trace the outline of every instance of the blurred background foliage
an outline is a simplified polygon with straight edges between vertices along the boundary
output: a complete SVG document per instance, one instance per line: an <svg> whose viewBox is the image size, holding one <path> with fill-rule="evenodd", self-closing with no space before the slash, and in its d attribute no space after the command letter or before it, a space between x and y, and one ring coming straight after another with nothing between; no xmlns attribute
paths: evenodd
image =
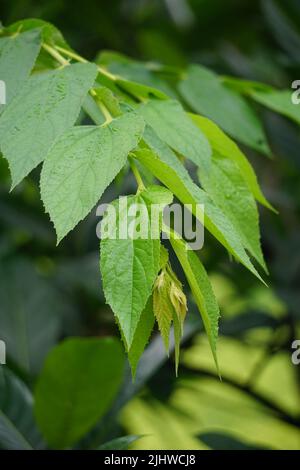
<svg viewBox="0 0 300 470"><path fill-rule="evenodd" d="M292 341L300 336L300 183L300 135L299 128L284 118L264 110L263 117L273 155L270 159L247 149L247 153L256 170L264 192L279 212L279 217L261 208L262 245L270 271L269 290L260 284L244 269L230 260L226 252L207 234L202 256L214 286L221 308L219 355L223 381L218 379L195 306L190 301L189 318L185 331L179 378L175 379L173 356L167 361L160 339L155 335L143 357L134 385L127 372L119 394L108 414L78 446L91 447L126 434L144 436L131 445L137 449L238 449L269 448L300 449L300 368L291 363ZM139 60L156 61L172 66L183 66L191 62L202 63L220 73L258 80L280 87L290 88L292 80L300 79L300 0L155 0L65 1L2 0L0 17L4 25L31 16L55 23L75 50L92 60L101 50L115 50ZM0 338L7 342L8 368L26 390L26 404L32 407L30 395L47 354L58 342L69 336L99 336L118 335L113 316L103 298L98 265L98 240L95 234L97 220L94 212L56 247L54 230L44 212L38 193L39 171L35 171L9 195L10 180L6 162L0 159ZM24 420L24 406L17 410L14 393L3 395L8 389L8 381L0 381L0 410L15 408L11 421ZM125 173L106 192L102 201L109 202L118 195L135 192L135 182ZM26 422L30 428L31 414Z"/></svg>

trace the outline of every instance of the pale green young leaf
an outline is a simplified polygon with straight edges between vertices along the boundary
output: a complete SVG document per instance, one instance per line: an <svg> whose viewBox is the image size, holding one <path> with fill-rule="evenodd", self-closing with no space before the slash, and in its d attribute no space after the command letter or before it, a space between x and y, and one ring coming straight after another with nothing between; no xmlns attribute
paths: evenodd
<svg viewBox="0 0 300 470"><path fill-rule="evenodd" d="M276 211L267 200L261 190L255 173L249 161L234 141L227 136L213 121L205 117L194 114L190 114L191 117L196 125L201 129L208 139L213 150L235 162L238 166L243 176L249 187L249 188L256 200L271 210Z"/></svg>
<svg viewBox="0 0 300 470"><path fill-rule="evenodd" d="M5 92L6 102L2 105L0 102L0 115L15 95L15 94L21 90L33 67L41 45L41 39L40 30L35 29L30 31L11 36L0 38L0 80L5 83Z"/></svg>
<svg viewBox="0 0 300 470"><path fill-rule="evenodd" d="M158 276L155 283L153 291L153 311L158 324L159 330L161 334L167 353L169 352L169 338L171 325L173 318L175 314L173 305L170 298L170 294L171 280L166 271L162 269L162 272Z"/></svg>
<svg viewBox="0 0 300 470"><path fill-rule="evenodd" d="M195 126L191 119L187 116L179 102L172 100L158 101L160 100L152 100L137 107L138 112L142 115L148 125L152 127L161 140L167 144L174 150L180 154L188 158L196 164L201 169L209 171L211 151L210 145L200 129Z"/></svg>
<svg viewBox="0 0 300 470"><path fill-rule="evenodd" d="M12 187L16 186L21 180L45 158L50 147L54 141L75 123L84 100L96 77L97 69L95 65L87 63L85 64L76 64L57 70L35 75L29 78L21 90L2 114L0 120L0 147L4 156L8 161L12 178Z"/></svg>
<svg viewBox="0 0 300 470"><path fill-rule="evenodd" d="M204 326L207 334L213 355L218 370L219 372L216 348L218 333L219 308L208 277L204 267L196 253L188 248L185 242L180 239L172 237L170 241L175 252L181 264L189 284L203 321Z"/></svg>
<svg viewBox="0 0 300 470"><path fill-rule="evenodd" d="M73 128L62 135L51 149L44 163L41 175L41 195L45 208L54 224L57 234L58 242L84 218L92 209L100 198L106 188L112 181L126 163L128 153L137 146L144 128L144 123L140 116L134 113L128 113L103 126L79 126Z"/></svg>
<svg viewBox="0 0 300 470"><path fill-rule="evenodd" d="M180 341L183 331L183 326L187 310L187 304L186 297L182 290L182 286L176 275L171 268L170 264L166 264L161 270L155 282L153 292L153 311L158 324L159 328L167 353L169 353L169 340L171 325L173 322L174 330L175 349L176 369L177 374L179 358Z"/></svg>
<svg viewBox="0 0 300 470"><path fill-rule="evenodd" d="M173 200L173 195L171 191L165 187L157 185L149 185L145 190L140 193L141 196L147 204L152 205L150 204L157 205L161 205L161 208L163 208L167 205L171 204Z"/></svg>
<svg viewBox="0 0 300 470"><path fill-rule="evenodd" d="M188 68L185 79L180 82L179 89L183 97L192 109L198 113L203 114L211 119L221 127L225 131L242 143L263 153L269 155L270 151L262 125L259 119L254 111L243 97L235 91L225 86L222 82L221 78L207 68L197 65L193 65Z"/></svg>
<svg viewBox="0 0 300 470"><path fill-rule="evenodd" d="M148 300L146 306L143 311L140 317L134 336L132 343L128 351L128 359L131 367L133 379L135 377L137 366L140 359L149 340L154 324L155 320L153 310L153 301L151 296Z"/></svg>
<svg viewBox="0 0 300 470"><path fill-rule="evenodd" d="M260 243L260 238L258 212L254 198L236 163L220 154L215 152L212 157L212 164L209 174L199 171L199 178L203 187L210 196L216 205L219 206L235 226L240 234L244 246L262 267L267 271Z"/></svg>
<svg viewBox="0 0 300 470"><path fill-rule="evenodd" d="M147 167L158 179L164 183L183 204L189 204L191 212L202 222L204 217L204 225L225 247L231 254L261 280L262 280L250 261L243 246L240 235L222 210L215 205L210 197L192 181L187 171L174 154L155 134L151 128L146 127L144 138L152 149L143 148L135 151L136 158ZM205 215L201 209L201 204L205 205Z"/></svg>
<svg viewBox="0 0 300 470"><path fill-rule="evenodd" d="M173 331L175 350L175 370L176 376L178 375L178 371L180 355L180 345L182 334L182 328L180 322L176 313L174 309L173 310Z"/></svg>
<svg viewBox="0 0 300 470"><path fill-rule="evenodd" d="M165 268L169 260L169 253L167 249L162 245L161 244L160 251L160 269L161 269Z"/></svg>
<svg viewBox="0 0 300 470"><path fill-rule="evenodd" d="M173 308L173 331L175 350L175 367L176 377L178 374L178 370L180 355L180 346L181 338L183 334L184 323L187 311L187 300L185 295L182 289L182 285L176 276L174 272L170 268L169 272L172 279L171 287L170 292L170 297Z"/></svg>

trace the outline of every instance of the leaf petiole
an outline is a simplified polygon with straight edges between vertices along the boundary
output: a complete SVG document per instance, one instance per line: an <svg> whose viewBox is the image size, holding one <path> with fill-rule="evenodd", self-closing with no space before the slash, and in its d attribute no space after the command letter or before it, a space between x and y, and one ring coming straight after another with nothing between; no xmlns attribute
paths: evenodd
<svg viewBox="0 0 300 470"><path fill-rule="evenodd" d="M42 47L55 59L62 65L65 66L69 65L69 60L65 59L61 54L52 47L49 45L45 43L42 43Z"/></svg>
<svg viewBox="0 0 300 470"><path fill-rule="evenodd" d="M59 46L55 45L55 49L60 52L72 59L76 60L79 62L85 63L88 62L87 60L78 54L72 51ZM98 70L101 74L106 76L110 79L114 81L118 78L113 74L109 72L101 66L97 65Z"/></svg>
<svg viewBox="0 0 300 470"><path fill-rule="evenodd" d="M132 157L129 156L128 158L130 166L130 167L138 185L138 191L141 191L145 189L145 186L139 171Z"/></svg>
<svg viewBox="0 0 300 470"><path fill-rule="evenodd" d="M96 91L92 88L90 91L90 95L93 97L96 102L102 113L105 118L105 122L101 125L104 126L110 123L113 119L113 118L107 107L105 105L98 97Z"/></svg>

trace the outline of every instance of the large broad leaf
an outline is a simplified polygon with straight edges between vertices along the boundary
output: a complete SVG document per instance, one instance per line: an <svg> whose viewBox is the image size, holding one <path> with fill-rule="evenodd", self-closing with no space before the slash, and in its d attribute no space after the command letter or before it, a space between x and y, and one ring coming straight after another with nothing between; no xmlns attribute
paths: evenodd
<svg viewBox="0 0 300 470"><path fill-rule="evenodd" d="M205 206L204 222L205 226L226 248L230 253L260 279L259 275L251 263L242 244L240 235L221 209L216 206L206 192L199 188L191 179L187 171L174 154L155 134L151 128L147 127L145 132L144 137L152 150L144 148L135 152L136 157L161 181L172 191L183 204L189 204L191 212L203 223L203 212L201 209L201 204Z"/></svg>
<svg viewBox="0 0 300 470"><path fill-rule="evenodd" d="M179 102L171 100L151 100L146 103L139 105L137 109L144 118L146 122L153 128L162 141L166 143L173 149L180 154L188 158L196 164L201 169L209 170L211 150L208 141L201 131L194 124L185 113Z"/></svg>
<svg viewBox="0 0 300 470"><path fill-rule="evenodd" d="M35 29L39 28L41 34L42 42L52 46L59 46L71 50L60 31L53 25L50 23L40 19L28 18L30 19L23 19L12 24L3 29L4 34L14 35L25 32ZM36 61L35 70L42 70L54 68L58 66L58 62L49 55L47 51L42 47Z"/></svg>
<svg viewBox="0 0 300 470"><path fill-rule="evenodd" d="M22 88L32 69L40 49L41 42L40 31L38 30L34 30L7 37L0 38L0 80L5 83L6 93L6 105L9 104L15 94ZM0 113L4 110L5 106L0 104Z"/></svg>
<svg viewBox="0 0 300 470"><path fill-rule="evenodd" d="M57 234L58 242L88 214L97 202L106 188L125 164L129 151L136 147L144 129L144 122L139 116L133 113L129 113L112 121L109 125L102 126L78 126L63 134L50 151L44 163L41 175L41 195L45 208L54 224Z"/></svg>
<svg viewBox="0 0 300 470"><path fill-rule="evenodd" d="M192 109L198 113L205 115L218 124L222 129L241 142L265 154L269 154L270 152L268 145L261 123L253 110L244 98L234 91L226 87L218 76L204 67L195 65L188 68L186 78L180 82L179 89L183 97Z"/></svg>
<svg viewBox="0 0 300 470"><path fill-rule="evenodd" d="M25 384L12 373L7 367L0 367L0 448L8 450L28 450L33 448L39 448L42 444L42 439L36 426L33 414L33 399L31 393Z"/></svg>
<svg viewBox="0 0 300 470"><path fill-rule="evenodd" d="M208 139L213 150L235 162L238 166L243 177L248 184L249 188L256 200L270 209L275 210L266 199L262 192L258 183L256 175L251 165L246 157L233 140L232 140L211 120L195 114L190 114L191 117L196 125L199 126Z"/></svg>
<svg viewBox="0 0 300 470"><path fill-rule="evenodd" d="M130 350L136 329L147 301L151 293L153 284L159 268L160 250L159 227L155 229L156 234L153 235L153 229L151 213L152 194L154 193L156 198L159 189L161 191L160 202L168 203L172 201L172 196L167 190L156 188L154 191L150 188L134 196L120 198L113 206L116 210L116 217L114 211L109 211L102 222L106 227L115 229L115 233L109 232L101 241L101 261L100 265L103 281L103 287L106 299L116 316L122 332L128 350Z"/></svg>
<svg viewBox="0 0 300 470"><path fill-rule="evenodd" d="M254 198L236 163L218 153L213 153L211 169L209 174L199 171L199 178L204 188L211 197L217 206L218 205L236 227L240 234L244 246L263 268L266 270L263 254L261 250L258 213Z"/></svg>
<svg viewBox="0 0 300 470"><path fill-rule="evenodd" d="M62 69L35 75L29 78L21 90L10 104L4 111L0 119L0 147L4 157L8 160L12 178L12 187L17 184L34 168L45 158L50 146L64 131L72 126L77 118L82 104L89 90L93 84L98 70L95 65L87 63L70 65Z"/></svg>
<svg viewBox="0 0 300 470"><path fill-rule="evenodd" d="M35 413L38 425L52 448L62 448L69 447L81 438L99 419L107 410L117 393L122 380L124 361L121 345L116 339L108 338L101 339L95 338L74 338L66 340L52 350L47 359L37 384L35 394Z"/></svg>
<svg viewBox="0 0 300 470"><path fill-rule="evenodd" d="M204 267L195 252L189 249L183 240L171 237L171 244L181 264L189 284L199 310L201 315L206 332L207 333L211 348L217 368L218 368L218 363L217 359L216 346L218 331L219 308L214 294L208 277Z"/></svg>
<svg viewBox="0 0 300 470"><path fill-rule="evenodd" d="M61 294L53 287L50 280L38 275L34 265L24 259L19 259L11 261L2 262L0 272L0 295L1 299L0 312L0 338L5 341L8 357L22 369L28 373L36 374L39 370L46 354L58 339L61 334L63 316L69 308Z"/></svg>

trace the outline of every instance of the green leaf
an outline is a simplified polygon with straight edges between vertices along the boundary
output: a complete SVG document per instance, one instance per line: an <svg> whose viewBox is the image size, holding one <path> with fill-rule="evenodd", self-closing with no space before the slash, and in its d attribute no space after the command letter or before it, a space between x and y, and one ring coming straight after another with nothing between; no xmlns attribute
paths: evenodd
<svg viewBox="0 0 300 470"><path fill-rule="evenodd" d="M252 90L250 93L251 98L270 109L287 117L295 122L299 125L300 123L300 105L292 103L292 96L293 90L280 90L272 89L267 91L259 90Z"/></svg>
<svg viewBox="0 0 300 470"><path fill-rule="evenodd" d="M216 349L216 345L218 334L218 330L219 308L205 269L196 253L189 249L186 243L182 240L177 238L171 237L170 241L175 252L181 264L189 284L203 321L217 368L219 372Z"/></svg>
<svg viewBox="0 0 300 470"><path fill-rule="evenodd" d="M255 81L247 80L229 76L222 76L220 78L225 86L230 88L240 93L241 94L248 94L248 91L254 89L252 90L265 91L272 90L271 86L267 84Z"/></svg>
<svg viewBox="0 0 300 470"><path fill-rule="evenodd" d="M11 450L26 450L40 447L43 442L36 426L33 414L33 399L30 391L24 383L12 372L5 365L0 368L0 449Z"/></svg>
<svg viewBox="0 0 300 470"><path fill-rule="evenodd" d="M199 178L204 188L211 197L215 204L221 208L235 226L240 234L244 246L263 268L267 271L260 243L260 237L258 213L254 198L236 163L216 152L213 155L211 169L209 174L199 172Z"/></svg>
<svg viewBox="0 0 300 470"><path fill-rule="evenodd" d="M171 191L170 191L166 188L162 186L156 185L149 185L145 190L140 193L143 199L149 206L153 204L154 205L160 205L161 213L163 208L167 205L171 204L173 200L173 195Z"/></svg>
<svg viewBox="0 0 300 470"><path fill-rule="evenodd" d="M0 410L0 450L34 450L31 446L27 441L21 434L11 421L7 419L5 415L2 415Z"/></svg>
<svg viewBox="0 0 300 470"><path fill-rule="evenodd" d="M122 90L136 98L142 100L147 99L156 98L160 100L168 100L169 97L166 94L159 90L150 86L138 83L139 82L117 78L115 81L116 85Z"/></svg>
<svg viewBox="0 0 300 470"><path fill-rule="evenodd" d="M151 202L153 197L157 198L158 190L166 200L162 204L172 200L172 196L166 189L158 187L145 190L134 196L120 198L114 205L117 210L116 220L113 212L108 211L102 222L111 230L101 241L101 260L100 264L104 291L107 302L111 307L117 318L127 346L128 351L131 347L136 329L147 301L151 293L153 284L159 268L160 256L160 226L153 227L151 213ZM117 230L113 235L113 229ZM125 236L121 238L125 231Z"/></svg>
<svg viewBox="0 0 300 470"><path fill-rule="evenodd" d="M107 67L110 72L129 81L145 85L154 89L159 90L170 97L175 97L175 94L172 88L163 80L154 73L151 69L151 64L136 61L124 55L111 51L102 51L97 58L95 62Z"/></svg>
<svg viewBox="0 0 300 470"><path fill-rule="evenodd" d="M239 92L248 96L269 109L285 116L297 123L300 124L300 105L292 102L293 93L296 91L292 89L288 90L278 90L271 86L260 82L250 81L228 77L224 77L223 80L225 84L231 88L239 90Z"/></svg>
<svg viewBox="0 0 300 470"><path fill-rule="evenodd" d="M96 450L129 450L131 445L132 444L141 438L143 436L133 435L129 435L127 436L119 437L105 443L99 446Z"/></svg>
<svg viewBox="0 0 300 470"><path fill-rule="evenodd" d="M51 45L56 45L70 49L67 43L64 39L61 33L55 26L48 22L40 19L33 19L29 18L20 20L3 29L5 34L17 34L33 30L38 28L41 30L42 40L47 43Z"/></svg>
<svg viewBox="0 0 300 470"><path fill-rule="evenodd" d="M179 102L172 100L158 101L160 100L152 100L148 102L140 105L136 108L144 118L147 124L151 126L162 141L168 144L174 150L180 154L188 158L202 169L209 171L211 150L208 142L206 138L203 134L194 124L184 111Z"/></svg>
<svg viewBox="0 0 300 470"><path fill-rule="evenodd" d="M85 99L82 105L82 108L87 115L88 116L92 119L93 123L97 125L101 125L105 123L105 118L99 107L99 106L96 101L92 97L89 93Z"/></svg>
<svg viewBox="0 0 300 470"><path fill-rule="evenodd" d="M262 125L256 114L244 98L236 92L226 87L222 82L221 78L211 71L202 66L194 65L188 68L186 78L180 82L179 89L183 97L192 109L200 114L204 114L218 124L221 128L239 141L269 156L270 151Z"/></svg>
<svg viewBox="0 0 300 470"><path fill-rule="evenodd" d="M224 432L203 432L196 437L211 449L216 450L237 450L241 451L242 450L246 451L253 450L272 450L269 448L263 447L258 444L256 445L251 443L245 442L242 438L238 438L230 433Z"/></svg>
<svg viewBox="0 0 300 470"><path fill-rule="evenodd" d="M190 210L202 223L203 213L199 205L204 204L205 208L204 221L205 227L224 245L226 249L255 275L262 280L250 261L241 242L240 236L236 229L220 208L215 205L209 196L192 181L187 171L174 154L155 134L151 128L146 127L144 138L152 150L145 148L135 151L135 155L139 161L145 165L158 179L164 183L183 204L191 204Z"/></svg>
<svg viewBox="0 0 300 470"><path fill-rule="evenodd" d="M132 343L128 351L128 359L131 367L133 379L135 377L137 366L140 359L149 340L154 324L155 320L153 312L153 305L152 297L150 297L140 317L134 336Z"/></svg>
<svg viewBox="0 0 300 470"><path fill-rule="evenodd" d="M33 67L41 45L41 38L39 30L34 30L11 36L0 38L0 80L4 81L6 88L6 105L0 105L0 114L10 102L15 95L23 86Z"/></svg>
<svg viewBox="0 0 300 470"><path fill-rule="evenodd" d="M21 90L2 114L0 120L0 145L2 153L8 161L12 176L12 187L16 186L20 181L46 157L49 148L60 135L74 124L78 116L83 101L94 82L97 72L96 65L87 63L70 65L62 69L35 75L29 78Z"/></svg>
<svg viewBox="0 0 300 470"><path fill-rule="evenodd" d="M34 265L26 259L18 258L18 259L2 262L0 270L0 292L1 304L0 327L0 339L4 340L7 346L7 353L10 359L24 371L33 375L37 374L49 349L56 343L62 331L62 321L69 308L60 292L55 288L49 278L45 279L37 273Z"/></svg>
<svg viewBox="0 0 300 470"><path fill-rule="evenodd" d="M64 341L51 351L47 358L44 368L38 380L35 392L35 413L38 425L51 447L59 449L69 447L78 441L99 419L108 409L116 395L122 380L124 363L121 345L116 339L110 338L99 339L95 338L72 338Z"/></svg>
<svg viewBox="0 0 300 470"><path fill-rule="evenodd" d="M276 211L267 200L263 194L258 183L256 175L251 165L246 157L233 140L232 140L212 121L204 117L190 113L190 115L196 125L201 129L208 139L213 150L214 150L225 157L232 159L238 166L243 177L247 183L252 193L256 200L271 210Z"/></svg>
<svg viewBox="0 0 300 470"><path fill-rule="evenodd" d="M144 121L134 113L128 113L103 126L81 126L75 127L63 134L51 149L44 163L41 175L41 195L45 208L54 224L57 234L58 242L88 214L100 198L106 188L112 181L125 164L129 152L136 147L144 129Z"/></svg>
<svg viewBox="0 0 300 470"><path fill-rule="evenodd" d="M33 30L38 28L41 33L42 42L46 43L52 46L59 46L69 50L71 49L65 40L62 34L55 26L50 23L40 19L24 19L14 23L3 29L3 33L10 35L18 34ZM49 69L54 68L58 65L57 61L50 56L42 47L37 58L34 70L45 70Z"/></svg>

